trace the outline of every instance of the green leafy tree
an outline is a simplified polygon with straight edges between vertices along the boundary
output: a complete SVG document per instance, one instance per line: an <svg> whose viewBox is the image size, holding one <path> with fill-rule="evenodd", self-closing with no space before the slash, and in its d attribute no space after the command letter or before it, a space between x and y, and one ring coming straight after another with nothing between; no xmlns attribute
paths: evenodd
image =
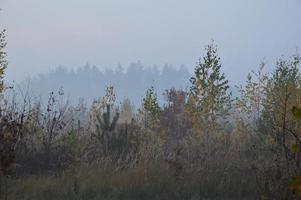
<svg viewBox="0 0 301 200"><path fill-rule="evenodd" d="M217 49L214 44L210 44L205 48L206 52L204 56L199 61L194 70L194 75L190 80L191 86L188 95L188 101L186 107L186 112L188 113L192 130L186 141L187 156L189 155L190 162L197 160L202 160L199 166L204 172L209 170L212 167L208 165L213 162L209 160L219 159L217 157L223 153L227 150L221 150L222 145L226 142L224 138L225 129L227 122L227 117L229 116L231 107L231 93L229 89L228 81L225 76L221 71L222 64L221 66L220 58L217 53Z"/></svg>
<svg viewBox="0 0 301 200"><path fill-rule="evenodd" d="M158 103L156 91L155 93L154 88L153 86L146 91L146 94L142 102L142 109L139 111L141 112L143 116L143 120L145 128L154 128L158 125L160 118L160 108Z"/></svg>
<svg viewBox="0 0 301 200"><path fill-rule="evenodd" d="M144 154L141 154L141 158L147 162L150 160L157 161L163 158L163 146L165 141L163 132L160 120L161 114L161 109L158 102L157 95L154 89L154 87L150 87L146 92L145 96L144 96L142 101L142 105L138 112L138 118L142 124L143 129L142 130L142 136L140 150Z"/></svg>
<svg viewBox="0 0 301 200"><path fill-rule="evenodd" d="M191 85L189 93L188 104L188 111L191 115L193 125L197 125L197 128L201 128L200 127L208 129L208 125L212 125L212 127L217 127L217 121L222 119L229 115L229 112L231 108L231 92L229 92L229 88L228 81L225 76L221 71L222 64L221 66L220 58L217 53L217 47L213 44L211 44L206 47L206 53L202 59L200 59L194 70L194 76L190 80Z"/></svg>
<svg viewBox="0 0 301 200"><path fill-rule="evenodd" d="M299 122L296 120L294 115L298 115L299 112L294 105L300 105L301 90L300 85L300 78L301 78L299 70L301 60L299 55L294 55L291 59L287 60L281 59L277 61L275 70L272 74L268 81L268 86L266 92L266 97L263 104L264 106L260 120L259 129L262 135L271 140L270 144L260 148L261 152L258 152L259 160L256 165L257 171L261 171L260 175L261 179L261 188L264 188L265 195L270 199L275 199L281 195L285 195L283 191L286 192L290 177L300 172L300 156L297 150L299 149L299 139L301 127ZM267 158L270 158L269 168L265 170L262 166L262 161L266 162ZM264 187L265 185L269 185L269 187Z"/></svg>
<svg viewBox="0 0 301 200"><path fill-rule="evenodd" d="M276 143L279 144L279 148L286 151L290 142L289 139L290 135L289 132L298 127L291 111L292 107L299 104L298 103L301 96L300 83L300 72L299 74L300 56L295 54L292 59L288 61L281 59L276 63L276 69L269 80L269 88L267 91L267 95L266 100L264 104L264 108L263 112L262 119L265 125L269 130L269 131L275 139Z"/></svg>

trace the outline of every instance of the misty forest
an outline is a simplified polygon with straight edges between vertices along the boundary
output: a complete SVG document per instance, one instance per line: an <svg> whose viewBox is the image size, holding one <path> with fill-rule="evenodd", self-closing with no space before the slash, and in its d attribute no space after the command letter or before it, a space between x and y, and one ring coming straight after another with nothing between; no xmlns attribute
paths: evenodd
<svg viewBox="0 0 301 200"><path fill-rule="evenodd" d="M161 67L146 67L140 62L135 62L125 69L121 65L114 70L102 71L88 64L76 70L70 70L60 67L47 73L29 78L18 84L7 81L7 70L11 67L8 58L9 52L7 48L9 34L4 29L0 35L0 199L7 200L196 200L288 200L301 199L301 57L297 52L287 57L281 57L268 65L273 70L266 70L267 62L258 60L258 66L251 70L242 83L233 87L223 66L223 58L219 53L220 46L213 41L208 41L208 45L203 47L192 74L184 66L177 68L168 65Z"/></svg>

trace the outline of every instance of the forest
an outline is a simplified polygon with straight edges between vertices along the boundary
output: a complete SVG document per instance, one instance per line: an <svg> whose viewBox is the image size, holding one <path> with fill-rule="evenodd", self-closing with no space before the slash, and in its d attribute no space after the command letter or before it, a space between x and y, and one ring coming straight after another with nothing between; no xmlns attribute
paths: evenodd
<svg viewBox="0 0 301 200"><path fill-rule="evenodd" d="M54 91L60 89L64 91L66 96L72 104L77 104L79 100L84 99L85 102L90 105L96 98L105 94L106 85L113 85L119 102L120 100L121 102L127 98L129 98L135 107L139 107L141 103L141 99L144 95L145 91L151 86L155 88L158 95L158 100L161 105L165 101L162 95L166 88L175 88L185 90L188 85L191 74L186 67L182 66L178 69L170 65L159 66L155 65L151 67L145 65L140 61L133 62L128 66L118 65L114 70L114 67L108 68L104 70L100 70L100 67L87 63L83 66L76 69L69 70L65 67L58 67L46 73L35 76L29 77L16 84L11 83L11 85L15 85L15 90L27 91L32 96L38 96L42 102L46 104L48 97L50 91Z"/></svg>
<svg viewBox="0 0 301 200"><path fill-rule="evenodd" d="M7 61L5 31L0 33L0 75L1 79L0 132L0 199L9 200L48 200L52 199L71 200L102 200L180 200L257 199L268 200L297 199L301 198L301 94L300 54L296 53L289 58L279 58L275 63L273 71L269 73L265 72L265 63L263 62L247 76L245 82L237 87L238 95L233 96L218 53L218 48L213 41L205 47L192 76L186 80L190 84L188 89L164 88L164 103L159 103L157 91L152 85L146 90L137 110L130 98L124 98L120 104L113 85L94 85L95 88L104 88L104 95L93 101L90 106L83 101L72 103L66 98L63 90L50 91L46 104L42 103L28 92L17 90L4 82L5 71L9 66Z"/></svg>

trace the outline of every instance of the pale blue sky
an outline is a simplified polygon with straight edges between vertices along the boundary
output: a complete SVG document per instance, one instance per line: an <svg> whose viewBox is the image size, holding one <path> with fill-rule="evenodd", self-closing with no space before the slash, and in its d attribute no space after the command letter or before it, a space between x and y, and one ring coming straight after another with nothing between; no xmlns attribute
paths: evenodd
<svg viewBox="0 0 301 200"><path fill-rule="evenodd" d="M20 80L26 76L46 72L51 68L61 65L69 68L84 65L87 61L100 67L115 67L119 63L126 66L131 62L139 60L143 63L150 66L154 64L161 65L168 63L178 67L183 64L192 71L198 58L203 52L203 47L213 39L219 47L219 50L227 77L237 83L245 78L246 74L252 69L265 57L270 65L274 64L275 59L283 55L287 56L295 52L296 47L301 47L301 0L50 0L0 0L0 28L7 28L8 56L10 67L7 72L9 79Z"/></svg>

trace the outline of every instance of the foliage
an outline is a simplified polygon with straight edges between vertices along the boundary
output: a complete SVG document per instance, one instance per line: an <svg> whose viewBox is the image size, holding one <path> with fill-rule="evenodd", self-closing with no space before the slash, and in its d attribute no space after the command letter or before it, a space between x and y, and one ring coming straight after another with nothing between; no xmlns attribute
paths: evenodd
<svg viewBox="0 0 301 200"><path fill-rule="evenodd" d="M255 72L255 70L248 74L246 83L245 85L241 85L238 87L240 95L236 100L236 107L239 113L240 113L239 118L245 121L245 123L256 122L260 118L262 110L263 110L263 106L268 88L268 74L264 72L265 62L261 62L259 69Z"/></svg>
<svg viewBox="0 0 301 200"><path fill-rule="evenodd" d="M5 31L4 29L1 33L0 31L0 92L1 94L4 89L4 85L3 80L4 72L7 67L8 63L6 59L6 55L7 55L5 51L4 50L7 44L5 40Z"/></svg>
<svg viewBox="0 0 301 200"><path fill-rule="evenodd" d="M121 105L120 112L120 117L119 122L122 123L129 123L135 118L134 116L135 114L134 115L135 110L134 107L131 102L127 97L122 103Z"/></svg>
<svg viewBox="0 0 301 200"><path fill-rule="evenodd" d="M229 90L228 80L226 80L225 76L221 71L221 66L220 59L217 53L217 49L213 43L206 47L206 53L204 57L200 59L194 71L194 76L190 80L191 85L189 93L189 103L190 109L189 111L195 114L197 119L201 119L201 123L214 122L219 119L226 117L229 113L231 101L231 94Z"/></svg>
<svg viewBox="0 0 301 200"><path fill-rule="evenodd" d="M280 59L271 75L264 72L264 62L260 66L258 71L249 73L245 84L239 86L239 96L233 103L228 81L222 71L222 66L214 43L206 46L206 53L196 66L194 75L190 80L191 86L189 92L173 88L164 92L165 104L159 104L157 94L153 86L147 90L139 110L135 110L129 99L124 100L119 107L113 85L106 86L104 96L94 101L89 110L82 102L75 106L65 99L64 91L51 92L46 106L29 96L28 92L22 93L19 97L5 98L0 112L0 169L7 179L1 179L0 199L149 199L274 199L297 199L300 193L301 155L301 114L300 104L301 94L299 65L301 60L297 54L288 60Z"/></svg>
<svg viewBox="0 0 301 200"><path fill-rule="evenodd" d="M206 53L199 61L194 70L194 75L190 80L191 86L188 95L188 100L186 106L186 111L189 117L192 128L191 133L185 141L185 145L191 147L186 149L186 153L189 157L190 162L197 159L202 159L207 161L207 159L215 159L216 153L217 144L223 141L227 119L230 115L231 103L231 93L229 89L228 81L225 77L224 73L221 72L221 64L220 59L217 53L217 48L213 43L205 47ZM203 161L198 168L208 169L209 166Z"/></svg>
<svg viewBox="0 0 301 200"><path fill-rule="evenodd" d="M115 116L111 119L111 106L107 104L107 108L106 112L103 113L102 118L99 116L97 116L97 120L98 124L96 125L97 127L97 138L103 147L103 151L105 155L108 155L111 145L114 145L116 141L114 141L114 134L113 132L116 127L117 122L119 118L119 113L117 112Z"/></svg>
<svg viewBox="0 0 301 200"><path fill-rule="evenodd" d="M159 121L160 111L160 109L157 98L157 95L154 89L154 87L150 87L146 92L145 96L142 101L142 108L140 111L142 114L145 129L146 128L153 128L157 126Z"/></svg>

